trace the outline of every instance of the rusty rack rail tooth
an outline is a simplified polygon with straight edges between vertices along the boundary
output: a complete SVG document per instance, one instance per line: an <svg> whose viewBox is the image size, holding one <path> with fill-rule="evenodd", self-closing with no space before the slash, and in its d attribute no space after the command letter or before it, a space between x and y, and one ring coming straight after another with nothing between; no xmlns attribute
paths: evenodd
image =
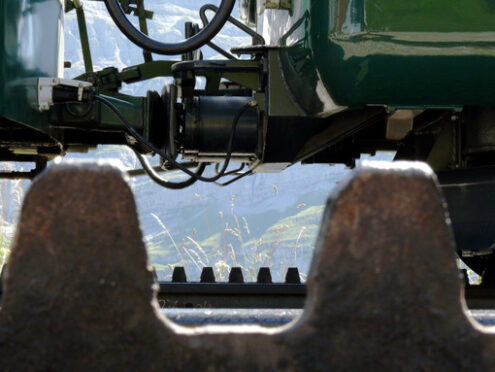
<svg viewBox="0 0 495 372"><path fill-rule="evenodd" d="M48 168L34 183L25 199L6 276L0 318L0 368L11 371L38 370L143 370L148 371L181 370L258 371L279 370L296 371L361 370L373 371L394 370L468 370L493 371L495 364L495 333L474 326L466 316L460 302L461 285L455 260L452 233L446 221L446 211L433 173L415 164L387 165L360 167L332 193L325 210L307 283L307 305L299 319L281 328L268 330L261 327L215 327L184 330L163 317L154 305L153 280L130 186L115 168L60 165ZM297 284L268 283L192 283L199 290L210 288L241 291L300 288ZM169 290L192 285L185 282L164 283ZM224 295L231 303L237 296ZM55 259L46 259L48 251Z"/></svg>
<svg viewBox="0 0 495 372"><path fill-rule="evenodd" d="M0 305L1 303L1 296L3 292L3 279L6 266L2 266L0 272Z"/></svg>
<svg viewBox="0 0 495 372"><path fill-rule="evenodd" d="M481 285L467 285L464 290L464 294L467 307L471 310L488 309L495 309L495 288L485 287Z"/></svg>

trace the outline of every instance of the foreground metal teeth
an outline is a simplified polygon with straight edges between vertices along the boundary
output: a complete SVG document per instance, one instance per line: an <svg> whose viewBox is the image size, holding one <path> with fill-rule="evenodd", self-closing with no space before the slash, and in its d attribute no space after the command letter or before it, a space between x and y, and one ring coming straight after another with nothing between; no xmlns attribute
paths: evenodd
<svg viewBox="0 0 495 372"><path fill-rule="evenodd" d="M473 326L463 310L452 236L440 192L431 174L410 163L408 170L403 167L361 167L332 193L323 218L307 283L307 300L305 283L224 283L188 282L184 268L175 270L174 279L184 282L164 282L154 285L131 191L118 170L104 166L94 168L59 165L49 168L34 183L25 199L4 282L0 324L0 358L2 371L129 371L330 371L462 370L495 371L495 333ZM281 328L268 330L261 327L215 327L184 329L175 325L157 311L157 303L163 307L206 308L199 312L209 316L219 309L258 309L275 309L274 314L306 306L300 318ZM286 280L301 281L295 270L288 270ZM234 268L230 279L239 281L240 268ZM262 269L259 280L268 281L268 270ZM211 268L204 272L203 279L215 277Z"/></svg>

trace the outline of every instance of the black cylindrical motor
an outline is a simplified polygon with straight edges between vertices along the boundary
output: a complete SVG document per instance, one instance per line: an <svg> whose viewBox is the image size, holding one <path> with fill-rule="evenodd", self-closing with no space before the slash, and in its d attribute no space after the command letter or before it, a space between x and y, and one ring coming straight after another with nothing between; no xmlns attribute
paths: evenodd
<svg viewBox="0 0 495 372"><path fill-rule="evenodd" d="M219 162L224 161L229 141L233 128L233 122L236 115L246 104L252 101L252 97L212 96L201 96L195 98L187 105L182 139L183 157L194 161L211 162ZM247 163L252 161L258 153L259 135L261 127L256 107L251 107L241 116L236 128L233 145L232 160L242 161Z"/></svg>

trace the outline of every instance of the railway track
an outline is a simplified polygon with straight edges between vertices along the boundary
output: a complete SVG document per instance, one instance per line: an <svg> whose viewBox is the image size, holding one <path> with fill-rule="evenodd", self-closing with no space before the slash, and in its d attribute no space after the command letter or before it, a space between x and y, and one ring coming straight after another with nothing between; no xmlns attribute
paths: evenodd
<svg viewBox="0 0 495 372"><path fill-rule="evenodd" d="M229 283L213 282L212 269L206 269L198 283L188 282L184 270L176 268L172 283L160 283L158 296L181 296L182 308L158 308L153 306L155 281L150 270L131 191L119 171L109 167L90 168L64 165L49 169L35 183L26 197L4 284L0 314L0 359L5 370L31 370L34 364L42 370L238 370L243 371L266 370L322 371L333 370L405 370L475 370L492 370L495 365L495 335L489 327L473 327L461 305L461 283L453 254L452 237L434 179L420 168L371 167L358 170L334 192L326 209L307 283L270 283L268 269L262 269L257 283L243 283L237 268L232 270ZM206 296L218 296L218 303L229 297L262 309L211 308L199 306ZM281 292L298 297L299 308L273 308L280 303L273 299ZM480 324L493 325L495 312L470 309L470 313ZM467 302L491 297L491 289L467 287ZM192 326L179 328L176 323ZM195 288L195 298L188 297Z"/></svg>
<svg viewBox="0 0 495 372"><path fill-rule="evenodd" d="M258 325L268 327L275 327L285 325L301 317L304 309L210 309L198 308L196 309L162 309L161 313L179 325L192 327L210 325ZM465 313L482 326L495 326L495 310L469 310Z"/></svg>
<svg viewBox="0 0 495 372"><path fill-rule="evenodd" d="M228 282L217 282L212 267L204 267L199 281L188 281L184 267L175 267L170 281L158 281L157 301L164 314L170 314L173 319L178 319L182 325L191 319L191 324L202 323L215 323L217 319L222 323L230 324L226 314L231 314L233 324L239 323L244 319L254 319L259 318L260 323L270 323L272 318L274 324L279 324L282 320L288 322L292 319L283 314L291 314L295 316L305 306L307 291L305 283L301 282L298 269L294 267L288 269L283 283L273 283L270 268L260 268L257 278L257 282L244 282L241 268L235 267L231 269ZM473 317L482 324L495 324L495 289L484 287L480 285L466 285L463 291L466 304ZM213 310L210 314L218 314L209 321L204 315ZM191 309L205 309L205 312L198 311L187 312ZM0 284L0 305L2 294L2 288ZM236 318L236 314L240 314L240 319ZM282 314L279 319L278 312Z"/></svg>
<svg viewBox="0 0 495 372"><path fill-rule="evenodd" d="M305 284L300 282L299 275L297 268L290 268L287 273L285 283L272 283L269 268L261 268L257 282L245 283L235 277L239 274L232 275L229 282L187 281L177 274L185 271L181 266L174 270L172 281L160 281L157 296L161 308L194 308L247 309L303 309L307 292ZM478 285L466 285L463 290L464 297L468 310L495 310L495 289ZM205 277L204 273L213 270L207 266L200 277ZM233 273L239 273L241 268L233 268Z"/></svg>

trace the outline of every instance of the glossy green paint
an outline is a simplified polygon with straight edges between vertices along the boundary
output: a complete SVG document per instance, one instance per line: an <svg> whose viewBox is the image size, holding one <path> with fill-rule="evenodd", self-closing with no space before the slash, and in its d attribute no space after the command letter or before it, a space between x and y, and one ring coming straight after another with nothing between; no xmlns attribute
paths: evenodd
<svg viewBox="0 0 495 372"><path fill-rule="evenodd" d="M35 106L37 99L37 78L42 77L62 77L63 69L63 26L64 8L61 0L0 0L0 119L5 118L31 127L52 136L64 138L57 126L80 127L83 122L86 128L101 130L116 130L123 129L122 125L113 113L97 104L85 115L72 115L62 106L55 106L50 111L41 113ZM132 97L121 95L114 97L108 97L139 130L144 130L147 119L147 101L145 97ZM154 63L158 66L153 68L152 64L144 64L142 69L129 68L122 72L122 79L127 82L151 77L158 67L166 67L170 70L170 63L166 61ZM73 107L73 111L77 113L78 109ZM79 110L86 110L82 105Z"/></svg>
<svg viewBox="0 0 495 372"><path fill-rule="evenodd" d="M122 123L115 113L106 107L97 102L90 107L86 104L79 103L56 106L49 111L47 118L53 127L62 126L65 128L86 128L91 130L106 131L124 131ZM106 95L101 92L99 94L108 100L132 123L134 128L140 132L146 134L146 129L150 119L149 101L144 97L137 97L125 95Z"/></svg>
<svg viewBox="0 0 495 372"><path fill-rule="evenodd" d="M63 64L63 5L61 0L1 0L0 6L0 116L38 129L47 130L46 115L38 112L32 105L36 100L36 77L56 77L61 75Z"/></svg>
<svg viewBox="0 0 495 372"><path fill-rule="evenodd" d="M270 29L284 31L265 31L265 37L283 47L280 53L280 62L286 81L295 103L300 106L307 115L328 115L336 110L336 106L385 105L398 108L411 107L461 107L465 105L495 105L495 99L495 17L495 0L422 0L408 1L386 0L303 0L294 3L293 17L278 11L265 12L263 22L270 24Z"/></svg>

